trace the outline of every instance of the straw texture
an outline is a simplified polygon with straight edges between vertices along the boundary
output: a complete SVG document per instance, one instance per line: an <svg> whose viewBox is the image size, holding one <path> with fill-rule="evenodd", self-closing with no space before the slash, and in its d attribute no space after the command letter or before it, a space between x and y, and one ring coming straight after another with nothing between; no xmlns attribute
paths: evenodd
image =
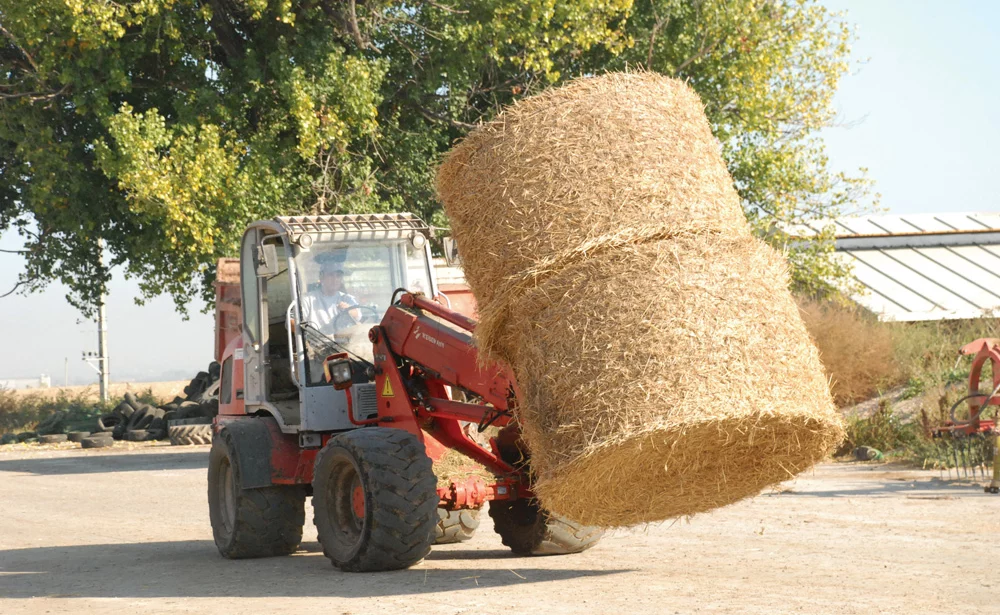
<svg viewBox="0 0 1000 615"><path fill-rule="evenodd" d="M623 526L701 512L749 496L814 464L840 439L841 429L818 358L791 297L783 259L752 236L699 99L685 84L647 72L584 79L520 102L458 144L439 170L438 185L482 319L475 335L483 353L513 366L523 397L517 416L530 452L536 492L546 508L588 525Z"/></svg>

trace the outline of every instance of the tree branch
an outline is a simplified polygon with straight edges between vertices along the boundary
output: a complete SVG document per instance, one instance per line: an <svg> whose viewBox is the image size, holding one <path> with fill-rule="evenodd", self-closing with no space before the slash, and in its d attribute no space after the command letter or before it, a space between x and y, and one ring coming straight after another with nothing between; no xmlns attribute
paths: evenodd
<svg viewBox="0 0 1000 615"><path fill-rule="evenodd" d="M0 298L4 298L14 293L18 288L24 284L24 282L22 281L18 281L9 291L1 295L0 294Z"/></svg>
<svg viewBox="0 0 1000 615"><path fill-rule="evenodd" d="M379 49L364 39L359 27L356 10L356 0L349 0L347 14L349 28L356 44L361 50L370 49L377 53L381 53Z"/></svg>
<svg viewBox="0 0 1000 615"><path fill-rule="evenodd" d="M439 4L430 0L424 0L426 4L447 12L454 14L467 14L470 12L467 10L460 10L450 7Z"/></svg>
<svg viewBox="0 0 1000 615"><path fill-rule="evenodd" d="M58 97L66 92L70 88L68 83L58 90L46 93L38 92L32 92L9 94L0 93L0 99L10 99L23 98L27 97L31 103L53 99Z"/></svg>
<svg viewBox="0 0 1000 615"><path fill-rule="evenodd" d="M674 76L677 77L687 67L694 62L704 57L711 52L722 42L722 38L719 38L707 47L703 44L697 52L686 60L674 70Z"/></svg>
<svg viewBox="0 0 1000 615"><path fill-rule="evenodd" d="M20 51L37 74L40 70L32 57L17 41L13 35L0 24L0 32L7 37L16 48Z"/></svg>
<svg viewBox="0 0 1000 615"><path fill-rule="evenodd" d="M415 108L419 114L430 121L438 123L444 123L456 128L464 130L472 130L478 127L476 124L472 124L455 120L433 112L421 106L414 103Z"/></svg>
<svg viewBox="0 0 1000 615"><path fill-rule="evenodd" d="M652 70L652 60L656 38L660 30L668 25L670 20L669 16L660 17L656 15L655 8L654 11L654 16L657 20L654 25L651 31L646 62L646 70Z"/></svg>

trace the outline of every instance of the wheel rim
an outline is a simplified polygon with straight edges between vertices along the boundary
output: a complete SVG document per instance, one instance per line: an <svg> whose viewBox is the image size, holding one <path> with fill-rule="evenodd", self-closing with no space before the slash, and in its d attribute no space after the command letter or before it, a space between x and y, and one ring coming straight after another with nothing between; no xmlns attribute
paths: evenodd
<svg viewBox="0 0 1000 615"><path fill-rule="evenodd" d="M333 529L335 548L345 560L350 558L361 546L366 525L367 508L364 485L357 467L350 457L343 455L333 464L324 494L329 525Z"/></svg>
<svg viewBox="0 0 1000 615"><path fill-rule="evenodd" d="M234 479L231 465L226 459L219 467L219 495L221 507L223 529L226 535L230 535L234 529L236 513L236 497Z"/></svg>
<svg viewBox="0 0 1000 615"><path fill-rule="evenodd" d="M352 511L357 519L363 520L365 516L365 507L364 492L359 477L355 480L351 495Z"/></svg>

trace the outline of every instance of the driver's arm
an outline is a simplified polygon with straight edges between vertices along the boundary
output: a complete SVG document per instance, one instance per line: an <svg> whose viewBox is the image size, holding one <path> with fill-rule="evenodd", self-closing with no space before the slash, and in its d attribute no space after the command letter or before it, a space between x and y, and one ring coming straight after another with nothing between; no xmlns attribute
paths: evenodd
<svg viewBox="0 0 1000 615"><path fill-rule="evenodd" d="M358 307L358 300L352 295L344 293L342 296L342 300L338 307L342 311L347 310L350 317L357 323L361 322L361 311Z"/></svg>
<svg viewBox="0 0 1000 615"><path fill-rule="evenodd" d="M361 310L357 307L357 302L352 300L354 298L349 296L346 300L342 301L338 304L338 308L341 312L346 311L349 316L357 323L361 321Z"/></svg>

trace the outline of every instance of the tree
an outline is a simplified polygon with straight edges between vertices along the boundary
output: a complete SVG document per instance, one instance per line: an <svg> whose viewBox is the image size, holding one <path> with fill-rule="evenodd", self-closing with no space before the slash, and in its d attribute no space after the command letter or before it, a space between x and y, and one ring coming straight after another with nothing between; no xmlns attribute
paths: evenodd
<svg viewBox="0 0 1000 615"><path fill-rule="evenodd" d="M788 254L795 286L800 291L815 295L828 294L848 272L832 255L832 241L804 243L790 236L789 231L804 224L813 227L824 241L832 238L832 227L823 228L823 220L876 205L878 196L870 194L872 183L861 168L856 176L831 171L818 132L835 120L831 101L841 78L848 69L852 31L841 15L831 13L815 0L637 0L625 31L633 44L613 58L601 51L593 55L592 66L613 69L638 66L687 80L701 96L751 224L759 234Z"/></svg>
<svg viewBox="0 0 1000 615"><path fill-rule="evenodd" d="M18 290L30 292L57 278L69 286L71 302L89 313L115 265L140 280L144 298L167 291L182 310L194 293L210 297L216 258L234 253L242 228L252 219L290 213L411 210L442 226L447 223L433 193L433 164L453 141L515 99L576 76L639 65L688 79L701 94L753 224L779 245L787 239L782 226L835 212L854 199L865 181L831 175L815 132L830 120L830 98L844 70L850 31L812 0L672 0L661 2L622 0L446 0L417 2L310 0L68 0L0 0L0 229L17 228L26 238L27 264ZM795 249L790 255L800 284L810 288L825 263L822 250ZM96 239L105 239L111 259L100 265Z"/></svg>

